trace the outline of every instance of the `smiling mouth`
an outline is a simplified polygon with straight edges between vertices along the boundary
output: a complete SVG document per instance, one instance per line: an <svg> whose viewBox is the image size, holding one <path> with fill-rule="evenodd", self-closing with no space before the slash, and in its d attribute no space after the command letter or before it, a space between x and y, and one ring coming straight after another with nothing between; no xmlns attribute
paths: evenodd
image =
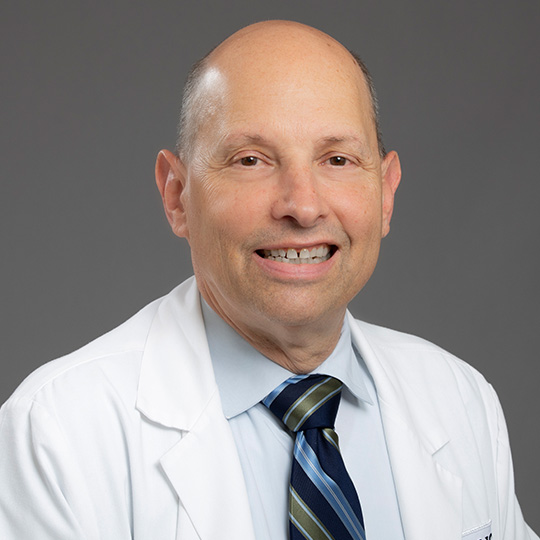
<svg viewBox="0 0 540 540"><path fill-rule="evenodd" d="M327 260L333 255L336 250L336 246L323 245L309 249L307 248L303 248L298 250L294 248L283 248L267 250L268 249L257 250L258 255L268 260L292 264L318 264Z"/></svg>

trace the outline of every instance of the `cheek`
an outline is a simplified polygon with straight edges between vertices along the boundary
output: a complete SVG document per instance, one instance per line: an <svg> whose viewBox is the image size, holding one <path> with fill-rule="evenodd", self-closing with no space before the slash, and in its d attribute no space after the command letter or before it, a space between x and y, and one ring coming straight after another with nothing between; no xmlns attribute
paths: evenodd
<svg viewBox="0 0 540 540"><path fill-rule="evenodd" d="M261 220L265 197L265 190L250 189L246 186L207 181L201 184L190 193L189 210L188 215L193 243L202 244L212 244L209 249L225 248L226 245L232 243L237 246L244 240L249 237L250 232L256 229Z"/></svg>
<svg viewBox="0 0 540 540"><path fill-rule="evenodd" d="M260 185L242 185L240 184L231 189L215 191L217 196L212 200L212 207L217 218L222 222L227 224L227 229L231 231L235 230L244 236L248 236L250 231L254 231L268 215L268 196L267 189Z"/></svg>
<svg viewBox="0 0 540 540"><path fill-rule="evenodd" d="M380 237L382 218L382 205L380 188L373 183L368 183L348 190L344 193L340 193L336 202L338 216L343 226L353 240L360 238Z"/></svg>

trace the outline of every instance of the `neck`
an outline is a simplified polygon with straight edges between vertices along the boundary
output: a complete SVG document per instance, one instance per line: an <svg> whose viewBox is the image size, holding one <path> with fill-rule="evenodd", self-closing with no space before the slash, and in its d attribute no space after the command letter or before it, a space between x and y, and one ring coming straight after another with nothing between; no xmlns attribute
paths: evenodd
<svg viewBox="0 0 540 540"><path fill-rule="evenodd" d="M311 372L326 360L334 350L339 340L342 324L342 319L335 327L330 333L326 327L325 335L311 329L295 329L284 333L279 340L273 336L269 337L265 335L249 335L236 329L253 347L279 365L296 374L303 374Z"/></svg>
<svg viewBox="0 0 540 540"><path fill-rule="evenodd" d="M248 322L240 317L231 316L210 298L203 294L204 298L210 307L230 326L251 345L262 354L279 365L296 374L303 374L311 372L327 359L336 347L340 337L345 313L345 309L327 314L319 320L296 324L284 324L269 319L257 320L250 318Z"/></svg>

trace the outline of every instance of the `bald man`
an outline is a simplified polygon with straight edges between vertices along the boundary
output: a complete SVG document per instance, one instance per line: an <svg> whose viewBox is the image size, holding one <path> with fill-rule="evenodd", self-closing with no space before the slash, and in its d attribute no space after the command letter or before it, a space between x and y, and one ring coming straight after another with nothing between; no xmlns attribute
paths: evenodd
<svg viewBox="0 0 540 540"><path fill-rule="evenodd" d="M376 265L381 239L389 233L395 193L401 177L398 155L384 150L379 132L374 92L365 66L330 36L296 22L272 21L245 27L222 43L194 67L185 88L176 153L160 151L155 175L172 231L189 242L195 276L111 332L74 353L46 365L30 376L0 410L0 537L4 539L271 540L313 538L388 540L538 539L524 521L514 493L512 465L504 419L495 392L473 368L423 340L356 321L347 311L348 302L364 287ZM273 409L282 391L314 380L337 389L312 409L334 402L335 425L297 429ZM313 454L312 471L301 461L305 451ZM322 438L325 450L311 443L310 435ZM327 478L336 504L325 493ZM297 485L298 473L308 479Z"/></svg>

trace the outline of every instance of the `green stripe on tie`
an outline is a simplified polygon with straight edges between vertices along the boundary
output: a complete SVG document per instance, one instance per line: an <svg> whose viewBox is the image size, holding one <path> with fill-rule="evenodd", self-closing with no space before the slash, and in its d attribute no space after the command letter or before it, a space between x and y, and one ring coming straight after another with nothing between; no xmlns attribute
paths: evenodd
<svg viewBox="0 0 540 540"><path fill-rule="evenodd" d="M340 451L339 444L339 438L335 430L328 428L324 428L322 431L323 436L336 448L336 450Z"/></svg>
<svg viewBox="0 0 540 540"><path fill-rule="evenodd" d="M304 529L307 534L302 533L307 540L334 540L334 538L301 498L291 485L290 488L290 503L289 507L291 515L293 515L298 522L300 526Z"/></svg>
<svg viewBox="0 0 540 540"><path fill-rule="evenodd" d="M287 425L292 431L296 431L300 429L303 423L308 416L307 413L312 409L311 414L323 405L342 385L337 379L329 378L314 389L308 390L293 403L287 412L284 417Z"/></svg>

